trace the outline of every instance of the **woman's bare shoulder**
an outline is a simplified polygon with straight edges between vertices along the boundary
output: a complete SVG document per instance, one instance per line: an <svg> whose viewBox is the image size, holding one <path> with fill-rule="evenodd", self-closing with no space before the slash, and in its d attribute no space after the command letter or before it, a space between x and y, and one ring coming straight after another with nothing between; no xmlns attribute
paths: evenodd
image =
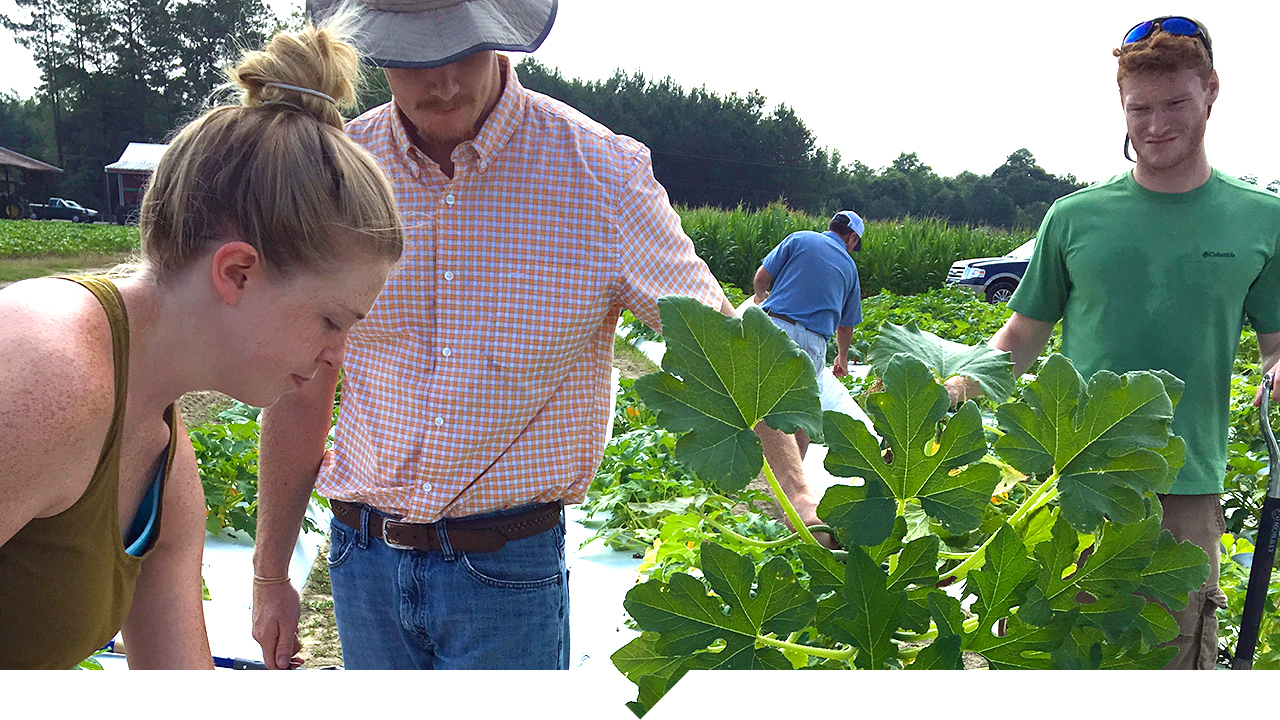
<svg viewBox="0 0 1280 720"><path fill-rule="evenodd" d="M16 283L0 291L0 346L6 359L7 372L0 370L11 384L16 383L32 396L47 400L52 396L78 395L77 402L66 404L93 409L105 392L108 407L113 396L114 363L112 358L110 327L105 313L94 296L82 287L63 280L41 278Z"/></svg>
<svg viewBox="0 0 1280 720"><path fill-rule="evenodd" d="M7 440L0 444L0 494L8 497L38 495L41 508L70 494L77 498L87 484L110 424L114 398L114 375L109 324L96 299L82 288L66 281L44 279L19 282L0 291L0 388L0 436Z"/></svg>

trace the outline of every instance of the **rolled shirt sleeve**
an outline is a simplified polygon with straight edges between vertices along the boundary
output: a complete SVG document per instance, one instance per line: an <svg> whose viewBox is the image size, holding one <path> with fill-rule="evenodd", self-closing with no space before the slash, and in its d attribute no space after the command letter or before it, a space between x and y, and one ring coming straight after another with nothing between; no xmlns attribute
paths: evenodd
<svg viewBox="0 0 1280 720"><path fill-rule="evenodd" d="M697 255L692 242L682 230L680 217L671 206L665 190L654 177L647 148L636 160L636 167L619 196L618 223L622 235L621 280L618 301L647 325L660 331L660 320L657 304L659 298L669 295L690 296L709 306L719 309L725 300L722 288L703 260Z"/></svg>

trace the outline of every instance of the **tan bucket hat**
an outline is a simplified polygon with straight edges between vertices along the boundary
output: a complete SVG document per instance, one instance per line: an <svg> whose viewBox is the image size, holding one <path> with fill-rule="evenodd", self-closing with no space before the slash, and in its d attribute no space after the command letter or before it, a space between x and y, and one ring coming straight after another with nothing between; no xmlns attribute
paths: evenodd
<svg viewBox="0 0 1280 720"><path fill-rule="evenodd" d="M380 67L418 69L446 65L473 53L485 50L531 52L538 48L549 33L556 15L558 0L307 0L307 15L318 22L346 5L358 13L353 27L355 44L369 62Z"/></svg>

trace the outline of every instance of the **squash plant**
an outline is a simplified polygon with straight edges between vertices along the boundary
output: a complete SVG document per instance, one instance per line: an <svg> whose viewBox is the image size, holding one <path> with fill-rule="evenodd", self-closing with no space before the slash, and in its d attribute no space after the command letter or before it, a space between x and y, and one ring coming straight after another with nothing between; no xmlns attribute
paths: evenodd
<svg viewBox="0 0 1280 720"><path fill-rule="evenodd" d="M943 380L958 373L972 377L998 402L1015 389L1008 356L986 347L960 346L914 328L885 325L869 357L884 385L864 403L876 433L844 414L821 412L813 370L800 350L758 308L729 319L691 299L672 297L659 302L667 348L663 371L637 380L637 391L665 429L682 434L675 454L693 473L732 494L763 470L777 500L799 531L782 541L762 543L763 553L741 554L712 542L701 543L697 571L648 580L630 590L623 605L643 633L612 656L615 666L639 687L632 709L641 716L689 669L960 669L964 652L981 656L990 668L1161 668L1175 653L1176 623L1164 607L1181 608L1210 572L1205 552L1162 531L1158 492L1167 491L1183 461L1183 443L1169 429L1183 383L1166 372L1098 373L1086 383L1063 356L1053 355L1017 400L999 406L991 428L972 401L952 413ZM760 421L785 433L801 429L828 445L827 470L854 480L827 491L817 510L845 549L825 550L801 524L764 459L753 427ZM1022 499L1007 515L990 512L996 495ZM799 572L780 555L786 546L800 553Z"/></svg>

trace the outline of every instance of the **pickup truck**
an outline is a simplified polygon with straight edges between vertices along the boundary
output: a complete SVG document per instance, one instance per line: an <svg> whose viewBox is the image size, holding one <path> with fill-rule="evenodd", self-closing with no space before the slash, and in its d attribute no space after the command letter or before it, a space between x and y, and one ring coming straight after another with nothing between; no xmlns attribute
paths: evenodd
<svg viewBox="0 0 1280 720"><path fill-rule="evenodd" d="M1007 302L1012 296L1025 273L1034 247L1035 237L1004 256L962 260L952 265L946 278L947 283L983 296L991 304Z"/></svg>
<svg viewBox="0 0 1280 720"><path fill-rule="evenodd" d="M74 201L53 197L47 205L33 204L29 206L31 219L63 219L75 222L83 222L92 223L99 219L98 211L85 208Z"/></svg>

